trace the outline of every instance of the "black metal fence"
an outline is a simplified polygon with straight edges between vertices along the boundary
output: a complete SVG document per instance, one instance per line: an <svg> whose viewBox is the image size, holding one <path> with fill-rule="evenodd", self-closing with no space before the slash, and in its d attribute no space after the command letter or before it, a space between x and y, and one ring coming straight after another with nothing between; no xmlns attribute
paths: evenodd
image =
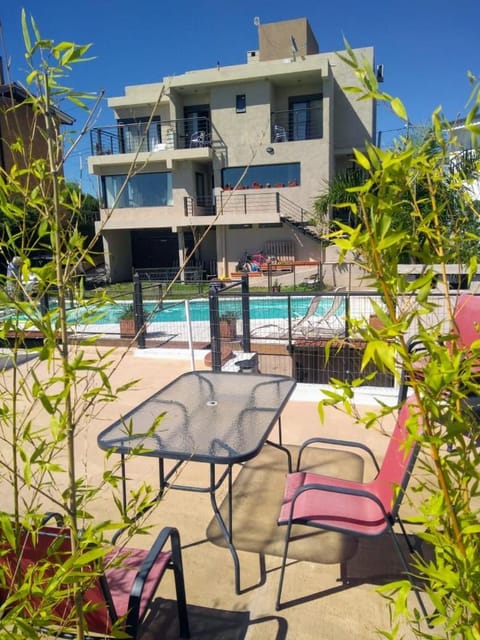
<svg viewBox="0 0 480 640"><path fill-rule="evenodd" d="M380 387L393 387L395 382L392 374L379 371L373 363L361 369L366 344L358 329L364 323L374 324L379 320L374 314L374 301L381 305L381 298L373 291L334 291L291 293L253 293L249 291L248 277L244 275L239 282L210 281L208 294L188 300L160 298L156 301L145 299L145 284L137 275L135 282L134 308L136 338L139 349L147 347L189 349L197 355L204 354L204 362L214 370L258 370L263 373L276 373L293 376L300 382L315 384L328 384L332 378L348 382L361 376L368 378L364 384ZM445 295L432 295L432 311L430 321L422 316L422 322L431 321L433 325L446 319ZM410 295L398 304L413 304ZM408 337L415 334L417 327L411 325Z"/></svg>

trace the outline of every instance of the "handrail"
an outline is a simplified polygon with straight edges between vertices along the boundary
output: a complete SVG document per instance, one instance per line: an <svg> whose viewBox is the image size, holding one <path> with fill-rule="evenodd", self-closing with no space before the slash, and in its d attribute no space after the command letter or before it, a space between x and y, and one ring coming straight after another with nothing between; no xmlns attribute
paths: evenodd
<svg viewBox="0 0 480 640"><path fill-rule="evenodd" d="M115 125L94 128L90 130L91 153L96 156L126 153L134 153L138 151L151 152L173 149L184 149L202 146L199 141L199 133L203 133L204 146L211 146L210 135L212 128L210 118L187 118L171 120L154 120L150 122L142 119L132 123L119 123Z"/></svg>

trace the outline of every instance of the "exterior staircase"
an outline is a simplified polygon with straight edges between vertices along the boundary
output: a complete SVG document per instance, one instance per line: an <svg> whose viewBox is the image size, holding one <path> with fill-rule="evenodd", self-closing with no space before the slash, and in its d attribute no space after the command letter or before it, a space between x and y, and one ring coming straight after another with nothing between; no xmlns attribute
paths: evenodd
<svg viewBox="0 0 480 640"><path fill-rule="evenodd" d="M322 240L327 232L327 228L326 224L319 224L314 222L315 215L284 196L280 194L278 197L279 211L282 222L287 224L306 235L318 240Z"/></svg>

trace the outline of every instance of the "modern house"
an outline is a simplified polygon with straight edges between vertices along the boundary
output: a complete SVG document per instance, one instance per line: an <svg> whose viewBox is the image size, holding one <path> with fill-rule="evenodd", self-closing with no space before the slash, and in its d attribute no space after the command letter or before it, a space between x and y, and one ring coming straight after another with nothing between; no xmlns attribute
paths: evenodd
<svg viewBox="0 0 480 640"><path fill-rule="evenodd" d="M0 175L7 175L14 164L20 169L27 168L33 158L47 158L47 144L44 136L37 125L38 116L33 109L28 93L21 85L15 82L5 82L2 62L0 57ZM65 125L72 125L75 119L55 107L55 121L59 127ZM15 144L20 140L22 145ZM33 179L30 174L29 180Z"/></svg>
<svg viewBox="0 0 480 640"><path fill-rule="evenodd" d="M466 125L466 119L462 118L450 122L450 127L447 133L452 141L451 148L452 148L451 157L452 164L454 167L457 163L461 165L469 161L473 163L478 162L479 152L479 144L480 136L473 134ZM477 172L477 178L472 180L467 186L471 196L474 201L480 202L480 179ZM469 126L477 130L480 126L480 118L473 119Z"/></svg>
<svg viewBox="0 0 480 640"><path fill-rule="evenodd" d="M115 116L115 125L92 129L89 171L99 177L102 206L99 224L103 236L106 264L113 282L131 278L132 268L153 269L187 264L198 266L204 274L223 276L231 273L245 254L262 252L279 260L318 261L324 258L320 230L311 224L314 199L336 173L352 165L352 147L364 149L366 141L376 140L374 101L357 101L355 96L342 88L356 83L352 70L333 52L322 53L306 18L258 25L259 49L247 52L245 64L190 71L150 84L125 87L125 95L108 99ZM374 64L373 47L355 49L356 55Z"/></svg>

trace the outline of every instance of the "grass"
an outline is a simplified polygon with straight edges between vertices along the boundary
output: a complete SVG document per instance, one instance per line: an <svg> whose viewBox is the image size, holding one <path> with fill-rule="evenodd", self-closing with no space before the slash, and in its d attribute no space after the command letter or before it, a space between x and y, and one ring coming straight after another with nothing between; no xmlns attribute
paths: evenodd
<svg viewBox="0 0 480 640"><path fill-rule="evenodd" d="M152 282L146 281L142 283L142 296L145 301L158 301L163 298L178 298L207 297L209 289L210 283L206 281L187 283L175 283L166 295L167 287L167 283ZM112 300L132 300L134 291L133 282L121 282L103 286L95 289L85 291L85 298L93 297L101 292L105 292ZM320 289L314 291L312 288L306 288L297 283L296 286L281 284L281 293L305 292L309 294L318 293ZM257 286L252 282L250 282L250 293L270 293L269 289L265 286L261 287ZM240 287L231 291L240 293Z"/></svg>

